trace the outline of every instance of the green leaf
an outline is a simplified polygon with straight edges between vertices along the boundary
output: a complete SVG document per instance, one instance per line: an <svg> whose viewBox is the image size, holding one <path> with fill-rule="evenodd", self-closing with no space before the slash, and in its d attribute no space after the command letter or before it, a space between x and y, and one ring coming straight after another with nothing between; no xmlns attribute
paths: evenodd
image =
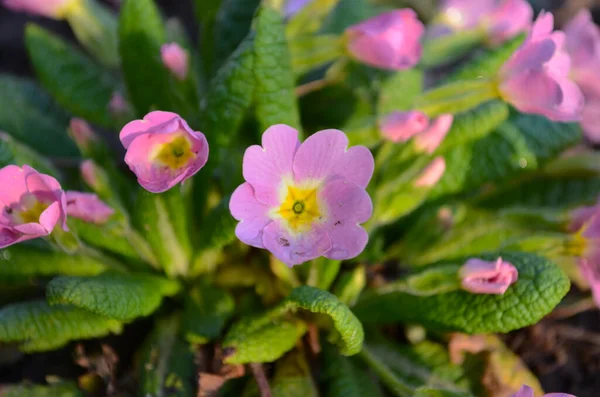
<svg viewBox="0 0 600 397"><path fill-rule="evenodd" d="M293 71L296 76L301 76L312 70L332 62L341 57L345 54L345 49L343 39L336 35L318 35L316 36L305 36L296 38L289 42L289 47Z"/></svg>
<svg viewBox="0 0 600 397"><path fill-rule="evenodd" d="M318 288L322 290L328 290L339 273L341 266L341 261L329 259L324 257L320 257L310 262L310 267L306 283L307 285Z"/></svg>
<svg viewBox="0 0 600 397"><path fill-rule="evenodd" d="M342 354L348 356L356 354L361 348L363 342L364 336L362 325L349 308L341 302L331 293L312 287L306 286L302 286L293 290L291 293L281 305L281 311L294 311L301 309L314 313L319 313L324 314L330 317L336 330L339 334L338 345Z"/></svg>
<svg viewBox="0 0 600 397"><path fill-rule="evenodd" d="M189 229L189 219L181 187L175 187L161 194L154 194L140 189L137 198L133 216L134 223L138 230L151 246L159 262L169 276L177 276L187 274L192 253Z"/></svg>
<svg viewBox="0 0 600 397"><path fill-rule="evenodd" d="M474 294L460 290L426 296L421 296L411 293L406 287L405 281L401 280L364 294L354 308L355 313L365 323L376 323L416 322L433 329L448 331L459 331L469 333L507 332L536 323L559 303L569 289L569 280L557 266L545 259L532 254L520 253L501 253L497 255L479 255L484 259L493 260L500 256L518 269L520 279L503 295L486 295ZM456 262L456 271L464 261Z"/></svg>
<svg viewBox="0 0 600 397"><path fill-rule="evenodd" d="M421 387L415 390L414 397L468 397L473 396L469 393L449 390L429 387L430 386L424 386L426 387Z"/></svg>
<svg viewBox="0 0 600 397"><path fill-rule="evenodd" d="M301 35L310 35L317 32L322 26L326 18L341 0L315 0L311 1L305 6L288 21L285 32L287 37L290 41Z"/></svg>
<svg viewBox="0 0 600 397"><path fill-rule="evenodd" d="M214 57L214 48L215 44L214 27L217 13L221 4L222 0L194 0L194 7L197 21L200 25L200 35L199 46L203 68L203 72L201 75L208 78L208 77L212 76Z"/></svg>
<svg viewBox="0 0 600 397"><path fill-rule="evenodd" d="M256 111L260 130L263 131L275 124L285 124L298 129L300 125L298 107L295 92L295 81L285 35L282 16L275 10L265 5L259 10L255 19L256 33L254 48L255 57L254 66L254 73L256 80Z"/></svg>
<svg viewBox="0 0 600 397"><path fill-rule="evenodd" d="M126 0L121 7L119 23L119 49L124 77L130 99L140 117L152 110L173 110L169 98L168 73L161 61L160 54L160 48L166 41L166 32L158 9L153 0Z"/></svg>
<svg viewBox="0 0 600 397"><path fill-rule="evenodd" d="M53 96L60 105L72 113L89 121L107 127L113 127L113 122L108 107L112 94L119 89L113 76L84 55L78 50L68 44L60 38L41 27L30 23L26 28L25 37L28 52L37 76L41 83Z"/></svg>
<svg viewBox="0 0 600 397"><path fill-rule="evenodd" d="M415 99L423 92L424 75L422 70L416 69L408 69L408 70L397 72L392 75L383 82L379 95L377 107L377 115L382 116L394 111L404 111L413 109Z"/></svg>
<svg viewBox="0 0 600 397"><path fill-rule="evenodd" d="M467 111L487 102L498 98L498 91L494 79L485 80L480 78L475 80L470 80L451 82L447 84L437 87L425 92L415 100L414 108L420 110L425 113L430 117L435 117L447 113L456 114Z"/></svg>
<svg viewBox="0 0 600 397"><path fill-rule="evenodd" d="M362 397L366 396L373 397L383 397L383 392L378 384L364 369L359 367L352 359L340 355L336 348L330 344L325 342L322 347L324 367L323 368L326 397Z"/></svg>
<svg viewBox="0 0 600 397"><path fill-rule="evenodd" d="M519 114L515 113L492 133L485 137L468 145L455 147L444 155L447 164L446 172L432 193L432 197L438 197L447 194L453 194L474 189L488 182L501 182L522 173L538 169L546 162L565 149L579 142L581 138L579 129L575 124L555 123L542 116Z"/></svg>
<svg viewBox="0 0 600 397"><path fill-rule="evenodd" d="M5 75L0 75L0 128L19 141L48 156L76 156L77 148L67 135L67 128L69 121L69 116L53 102L49 96L31 81L16 77Z"/></svg>
<svg viewBox="0 0 600 397"><path fill-rule="evenodd" d="M470 29L468 30L456 31L449 34L436 37L425 40L423 47L423 54L421 60L422 65L429 68L453 62L462 57L481 44L486 38L487 32L482 29Z"/></svg>
<svg viewBox="0 0 600 397"><path fill-rule="evenodd" d="M332 12L331 11L323 23L321 31L325 33L341 34L350 26L361 22L390 9L390 7L376 5L372 2L365 0L340 0ZM320 0L315 1L319 2Z"/></svg>
<svg viewBox="0 0 600 397"><path fill-rule="evenodd" d="M446 81L452 81L471 80L481 78L491 78L495 76L502 66L510 57L522 43L525 38L524 34L508 41L498 48L494 49L484 50L476 57L450 76Z"/></svg>
<svg viewBox="0 0 600 397"><path fill-rule="evenodd" d="M106 273L93 277L81 277L63 276L54 278L47 286L46 296L48 301L51 305L68 304L108 317L126 321L151 314L158 308L165 296L172 296L178 292L179 286L177 282L156 276L141 274L132 275L113 273Z"/></svg>
<svg viewBox="0 0 600 397"><path fill-rule="evenodd" d="M22 244L19 244L0 250L0 280L3 282L9 282L27 279L35 277L44 277L57 275L82 276L91 276L99 274L106 270L106 265L91 257L80 255L69 254L62 252L52 251Z"/></svg>
<svg viewBox="0 0 600 397"><path fill-rule="evenodd" d="M186 338L190 343L197 344L204 344L220 337L222 331L227 323L234 313L235 307L235 302L232 296L228 292L213 285L207 282L202 282L192 290L186 298L183 328Z"/></svg>
<svg viewBox="0 0 600 397"><path fill-rule="evenodd" d="M224 362L231 364L237 364L271 362L276 360L295 346L298 340L306 331L306 325L303 321L296 319L275 318L268 312L267 315L262 314L258 316L245 318L234 324L223 341L224 355Z"/></svg>
<svg viewBox="0 0 600 397"><path fill-rule="evenodd" d="M261 0L222 0L221 4L215 17L213 32L212 36L214 52L214 58L213 70L218 69L235 50L249 33L253 18Z"/></svg>
<svg viewBox="0 0 600 397"><path fill-rule="evenodd" d="M333 292L340 300L342 302L350 307L354 305L360 294L366 285L366 270L364 265L358 266L354 269L350 271L344 272L336 283Z"/></svg>
<svg viewBox="0 0 600 397"><path fill-rule="evenodd" d="M59 178L60 173L47 158L25 145L12 138L12 137L0 131L0 167L12 164L22 166L26 164L34 168L41 173L54 176L54 177Z"/></svg>
<svg viewBox="0 0 600 397"><path fill-rule="evenodd" d="M201 250L220 250L225 246L229 244L235 240L235 229L237 225L237 221L232 217L229 208L230 197L227 196L204 217L203 222L203 227L200 228L198 235L197 245L199 245Z"/></svg>
<svg viewBox="0 0 600 397"><path fill-rule="evenodd" d="M139 395L155 397L167 396L176 397L195 397L195 381L196 371L194 363L194 354L187 343L180 338L180 318L177 314L172 316L163 318L157 321L153 331L146 341L140 353L140 359L137 366L137 371L139 375Z"/></svg>
<svg viewBox="0 0 600 397"><path fill-rule="evenodd" d="M74 382L62 382L57 384L45 386L24 384L18 385L0 386L0 394L4 397L83 397L84 395Z"/></svg>
<svg viewBox="0 0 600 397"><path fill-rule="evenodd" d="M3 306L0 310L0 341L7 343L14 342L18 343L21 351L28 353L53 350L63 346L72 340L96 338L105 336L111 333L120 333L122 329L122 323L118 320L106 318L72 306L49 306L45 301L32 301Z"/></svg>

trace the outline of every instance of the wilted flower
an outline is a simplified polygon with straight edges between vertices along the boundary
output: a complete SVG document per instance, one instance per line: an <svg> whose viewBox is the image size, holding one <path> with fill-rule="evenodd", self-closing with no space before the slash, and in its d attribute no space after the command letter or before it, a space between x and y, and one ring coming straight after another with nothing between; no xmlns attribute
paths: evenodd
<svg viewBox="0 0 600 397"><path fill-rule="evenodd" d="M110 217L114 214L114 210L100 200L96 194L73 191L66 191L67 209L67 215L73 217L81 219L85 221L100 224L107 222Z"/></svg>
<svg viewBox="0 0 600 397"><path fill-rule="evenodd" d="M420 40L424 30L423 24L418 20L415 11L408 9L401 9L388 12L375 17L356 25L350 27L346 31L348 50L353 57L361 62L384 69L401 70L413 67L420 59L422 51Z"/></svg>
<svg viewBox="0 0 600 397"><path fill-rule="evenodd" d="M437 157L429 164L425 168L414 183L414 187L431 187L435 185L442 177L445 172L446 168L446 163L444 157Z"/></svg>
<svg viewBox="0 0 600 397"><path fill-rule="evenodd" d="M412 110L414 111L395 111L384 117L380 123L380 129L384 137L394 142L405 142L414 136L424 131L429 124L429 118L422 112Z"/></svg>
<svg viewBox="0 0 600 397"><path fill-rule="evenodd" d="M415 147L419 151L431 154L437 149L451 129L454 118L453 114L443 114L433 120L427 129L415 136Z"/></svg>
<svg viewBox="0 0 600 397"><path fill-rule="evenodd" d="M81 0L3 0L3 5L8 8L18 11L24 11L29 13L56 19L63 19L69 11L72 8L81 3Z"/></svg>
<svg viewBox="0 0 600 397"><path fill-rule="evenodd" d="M325 130L316 133L301 143L298 139L298 131L286 125L275 125L266 130L262 138L262 146L255 145L246 150L243 161L243 174L246 182L237 188L231 197L230 208L233 217L240 222L236 228L236 235L243 243L260 248L266 248L287 265L292 266L322 256L333 259L341 260L355 257L362 252L368 242L368 233L359 225L371 218L372 202L365 189L373 175L374 163L372 155L366 147L358 146L348 148L348 140L345 134L338 130Z"/></svg>
<svg viewBox="0 0 600 397"><path fill-rule="evenodd" d="M0 169L0 203L1 207L0 222L0 249L19 242L48 235L52 232L58 222L64 230L68 230L66 224L66 196L57 180L50 176L38 173L35 169L25 165L21 168L13 164Z"/></svg>
<svg viewBox="0 0 600 397"><path fill-rule="evenodd" d="M586 99L582 115L581 126L587 138L594 143L600 143L600 29L594 22L588 9L583 9L565 26L566 48L572 60L572 67L571 74L574 80L582 90Z"/></svg>
<svg viewBox="0 0 600 397"><path fill-rule="evenodd" d="M161 58L163 63L179 80L183 80L187 77L189 66L189 57L188 52L176 43L169 43L171 44L166 44L161 47Z"/></svg>
<svg viewBox="0 0 600 397"><path fill-rule="evenodd" d="M476 258L469 259L461 268L459 272L459 276L461 280L462 288L470 292L480 294L504 294L510 285L516 282L518 277L518 271L511 263L503 261L500 257L495 261L487 261Z"/></svg>
<svg viewBox="0 0 600 397"><path fill-rule="evenodd" d="M567 53L563 51L564 33L557 31L553 32L553 14L542 12L536 21L527 39L503 66L499 74L499 90L502 97L522 112L543 115L554 121L580 121L584 102L583 95L580 89L569 77L570 65L571 61Z"/></svg>
<svg viewBox="0 0 600 397"><path fill-rule="evenodd" d="M511 396L512 397L535 397L533 389L526 385L523 385L516 393ZM570 394L564 393L549 393L538 397L574 397L576 396Z"/></svg>
<svg viewBox="0 0 600 397"><path fill-rule="evenodd" d="M138 182L147 190L154 193L165 191L195 174L205 165L208 159L209 149L205 136L200 132L193 131L183 119L175 113L158 111L154 111L146 115L143 120L135 120L124 126L120 133L121 142L127 150L125 161L138 178Z"/></svg>
<svg viewBox="0 0 600 397"><path fill-rule="evenodd" d="M285 3L284 10L284 14L286 18L292 17L294 15L299 12L307 5L312 1L314 0L287 0ZM317 1L319 0L315 0L313 1Z"/></svg>

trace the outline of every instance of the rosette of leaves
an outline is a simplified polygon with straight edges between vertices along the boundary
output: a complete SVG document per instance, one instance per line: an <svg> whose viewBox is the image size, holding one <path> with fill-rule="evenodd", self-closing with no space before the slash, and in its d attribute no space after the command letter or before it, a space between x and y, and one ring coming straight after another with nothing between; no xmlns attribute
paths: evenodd
<svg viewBox="0 0 600 397"><path fill-rule="evenodd" d="M138 332L125 342L135 348L136 396L195 396L219 388L219 396L265 395L265 384L230 369L249 364L276 396L475 396L484 388L482 370L499 363L485 359L476 365L451 363L445 343L446 332L483 333L507 332L534 324L559 304L569 287L564 256L546 249L565 233L559 220L571 208L594 201L600 190L600 179L592 158L574 163L556 160L563 151L581 141L578 127L519 113L502 101L476 97L446 103L443 111L455 114L455 121L446 139L433 154L415 153L409 145L383 143L376 120L393 110L408 110L427 100L429 70L420 67L396 73L374 70L347 59L340 36L345 28L387 9L366 0L313 1L302 12L285 20L278 1L238 0L197 0L194 5L201 30L200 49L171 21L165 21L153 0L126 0L110 25L118 26L120 69L110 71L75 45L35 24L27 25L24 39L38 81L2 75L0 80L0 166L28 164L58 178L65 189L91 190L116 211L107 224L97 225L69 219L70 232L0 250L0 344L30 355L74 347L72 343ZM235 240L235 223L228 210L228 197L241 181L241 155L269 125L282 123L301 128L306 136L320 128L342 128L354 143L371 147L376 157L376 173L369 189L376 208L369 229L370 243L362 256L346 263L321 258L293 269ZM143 191L123 168L121 153L111 149L116 133L126 122L155 109L177 112L208 138L212 157L204 170L182 186L158 195ZM519 269L519 279L504 296L474 295L461 290L457 270L469 256L493 259L500 255ZM440 86L453 82L445 96L459 95L475 76L493 76L518 45L518 39L498 49L481 51ZM0 387L3 396L75 396L122 383L114 379L93 387L79 378L45 385L21 384ZM176 41L191 53L190 77L180 82L160 62L160 46ZM70 117L86 119L104 132L92 149L78 148L67 136ZM415 190L413 179L420 169L437 155L445 158L448 170L436 187ZM429 338L405 345L379 336L379 327L403 329L409 324L418 324ZM95 182L85 188L76 168L85 159L95 164ZM123 94L130 106L127 114L110 112L109 102L115 91ZM305 83L325 81L326 88L306 94ZM452 223L439 215L442 210L450 213ZM398 278L398 268L410 270Z"/></svg>

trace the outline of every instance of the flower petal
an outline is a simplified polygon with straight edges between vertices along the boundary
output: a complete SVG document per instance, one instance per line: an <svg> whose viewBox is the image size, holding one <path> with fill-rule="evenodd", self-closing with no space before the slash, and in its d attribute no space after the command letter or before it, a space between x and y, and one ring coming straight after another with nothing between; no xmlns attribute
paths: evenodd
<svg viewBox="0 0 600 397"><path fill-rule="evenodd" d="M0 202L6 206L10 206L11 204L20 202L21 198L27 191L27 186L25 182L25 176L23 170L19 167L15 165L9 165L0 169L0 186L3 186L0 190Z"/></svg>
<svg viewBox="0 0 600 397"><path fill-rule="evenodd" d="M155 126L169 121L175 118L180 118L176 113L160 111L155 111L150 113L149 113L141 120L134 120L125 125L122 129L119 136L122 144L127 149L133 140L138 136L147 132L148 129Z"/></svg>
<svg viewBox="0 0 600 397"><path fill-rule="evenodd" d="M0 249L5 248L16 243L23 241L21 234L13 230L14 229L4 227L0 225ZM29 238L34 238L33 236Z"/></svg>
<svg viewBox="0 0 600 397"><path fill-rule="evenodd" d="M374 161L371 153L365 146L357 146L347 149L348 139L342 131L330 129L317 132L302 143L295 156L293 165L295 181L300 182L307 180L321 180L326 181L336 179L345 179L364 188L368 185L374 170Z"/></svg>
<svg viewBox="0 0 600 397"><path fill-rule="evenodd" d="M264 248L262 240L263 229L272 221L268 216L268 207L257 201L252 186L248 183L244 183L237 188L232 195L229 204L230 211L233 217L239 221L235 231L237 237L246 244L259 248Z"/></svg>
<svg viewBox="0 0 600 397"><path fill-rule="evenodd" d="M262 137L262 147L257 145L249 147L244 154L243 163L243 175L245 180L252 185L256 199L263 204L272 205L277 205L281 202L280 193L280 187L282 182L285 177L292 178L292 167L294 156L300 144L298 137L298 131L286 125L275 125L266 130Z"/></svg>
<svg viewBox="0 0 600 397"><path fill-rule="evenodd" d="M325 185L321 194L322 199L328 206L326 226L328 230L332 245L331 249L325 253L326 258L341 260L354 258L362 252L368 243L368 235L366 231L360 224L365 222L371 217L373 209L371 198L363 188L351 182L344 180L334 180Z"/></svg>
<svg viewBox="0 0 600 397"><path fill-rule="evenodd" d="M267 249L275 256L290 267L316 258L323 255L331 249L332 243L327 232L321 228L317 227L308 232L293 236L278 222L272 222L263 229L263 245Z"/></svg>

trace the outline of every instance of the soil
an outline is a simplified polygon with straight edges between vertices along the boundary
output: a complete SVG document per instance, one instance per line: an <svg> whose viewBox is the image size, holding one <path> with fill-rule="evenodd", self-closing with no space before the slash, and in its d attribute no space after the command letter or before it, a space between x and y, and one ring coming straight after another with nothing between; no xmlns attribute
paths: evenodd
<svg viewBox="0 0 600 397"><path fill-rule="evenodd" d="M600 311L591 306L589 310L564 318L558 318L553 314L534 326L510 333L504 337L509 347L518 353L539 378L546 392L564 392L573 394L578 397L600 397ZM49 375L73 379L85 373L84 369L75 363L76 343L53 352L30 355L21 355L15 351L0 349L0 384L20 382L25 379L37 383L44 383ZM72 38L72 32L66 23L12 12L0 6L0 72L32 77L32 69L23 46L24 25L31 20L65 37ZM127 381L134 352L150 327L149 320L143 320L126 327L122 335L84 343L83 350L91 354L99 352L103 344L111 347L119 356L118 377ZM198 30L194 25L192 7L190 0L159 0L166 16L176 16L183 21L191 37L196 39ZM600 21L600 6L598 2L585 0L572 0L558 14L562 20L573 14L569 5L583 2L587 6L596 6L593 17ZM568 299L580 299L583 295L575 290L569 294ZM552 1L552 6L562 5L560 1ZM540 7L541 1L535 1L536 6Z"/></svg>

